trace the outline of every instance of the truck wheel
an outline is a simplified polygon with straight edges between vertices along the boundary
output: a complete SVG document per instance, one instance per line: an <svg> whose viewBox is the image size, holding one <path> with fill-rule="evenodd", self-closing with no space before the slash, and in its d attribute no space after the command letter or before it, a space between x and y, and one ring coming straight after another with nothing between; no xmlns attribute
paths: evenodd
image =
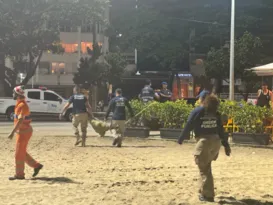
<svg viewBox="0 0 273 205"><path fill-rule="evenodd" d="M8 108L8 109L6 113L8 121L13 121L14 119L15 112L14 111L15 107L12 107Z"/></svg>
<svg viewBox="0 0 273 205"><path fill-rule="evenodd" d="M65 115L65 119L70 122L72 122L73 118L72 110L68 110Z"/></svg>

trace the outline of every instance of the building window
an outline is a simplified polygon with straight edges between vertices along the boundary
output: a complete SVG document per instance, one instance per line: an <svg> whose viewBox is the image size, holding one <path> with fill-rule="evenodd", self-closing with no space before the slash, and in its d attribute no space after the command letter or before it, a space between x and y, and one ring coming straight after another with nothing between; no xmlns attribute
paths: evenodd
<svg viewBox="0 0 273 205"><path fill-rule="evenodd" d="M50 74L51 73L50 70L50 63L48 62L41 62L39 63L39 67L38 71L39 69L39 74Z"/></svg>
<svg viewBox="0 0 273 205"><path fill-rule="evenodd" d="M65 53L76 53L78 49L78 44L66 44L62 43L62 47L64 48Z"/></svg>
<svg viewBox="0 0 273 205"><path fill-rule="evenodd" d="M51 73L54 74L65 74L65 63L61 63L53 62L51 65Z"/></svg>
<svg viewBox="0 0 273 205"><path fill-rule="evenodd" d="M78 49L78 44L68 44L62 43L62 47L64 48L65 53L77 53ZM81 42L81 52L85 54L87 53L87 47L89 47L92 51L93 49L93 43L91 42ZM101 46L102 46L102 43L101 42L97 43Z"/></svg>
<svg viewBox="0 0 273 205"><path fill-rule="evenodd" d="M81 47L82 53L85 53L83 54L87 53L87 47L89 47L92 51L93 49L93 43L89 42L81 42Z"/></svg>

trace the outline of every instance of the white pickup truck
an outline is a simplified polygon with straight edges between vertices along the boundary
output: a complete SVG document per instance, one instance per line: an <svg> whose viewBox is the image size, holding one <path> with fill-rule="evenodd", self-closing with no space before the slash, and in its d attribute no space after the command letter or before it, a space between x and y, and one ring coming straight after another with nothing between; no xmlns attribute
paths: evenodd
<svg viewBox="0 0 273 205"><path fill-rule="evenodd" d="M42 88L38 89L26 89L25 91L26 101L28 104L31 112L31 116L56 116L60 114L64 106L68 101L53 91L48 90L45 88ZM11 98L0 98L0 115L6 115L8 119L8 120L12 121L14 118L14 110L16 102L16 101ZM72 105L67 111L65 114L65 118L68 122L72 120Z"/></svg>

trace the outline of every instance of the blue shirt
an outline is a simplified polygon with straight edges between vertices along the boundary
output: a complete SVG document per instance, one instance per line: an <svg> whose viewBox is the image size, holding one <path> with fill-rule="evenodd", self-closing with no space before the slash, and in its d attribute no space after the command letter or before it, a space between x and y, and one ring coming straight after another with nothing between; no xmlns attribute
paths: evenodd
<svg viewBox="0 0 273 205"><path fill-rule="evenodd" d="M108 117L110 112L113 111L113 114L112 119L115 120L126 120L126 107L128 108L131 115L132 116L133 116L133 112L131 107L128 101L125 97L119 96L117 96L111 100L106 114L106 118Z"/></svg>
<svg viewBox="0 0 273 205"><path fill-rule="evenodd" d="M206 97L206 96L210 94L209 92L210 91L204 90L196 97L199 98L202 102Z"/></svg>
<svg viewBox="0 0 273 205"><path fill-rule="evenodd" d="M87 99L83 94L76 94L72 95L69 99L69 103L72 103L73 104L73 108L72 110L73 114L75 114L86 113L87 111L86 105Z"/></svg>
<svg viewBox="0 0 273 205"><path fill-rule="evenodd" d="M219 113L213 114L215 115L207 113L205 107L201 106L193 110L190 115L187 123L184 129L179 138L179 142L183 142L184 139L188 136L189 136L191 131L194 131L196 137L200 137L208 135L219 135L222 141L225 141L224 130L221 118L221 116Z"/></svg>
<svg viewBox="0 0 273 205"><path fill-rule="evenodd" d="M146 103L147 102L154 100L154 98L155 94L153 89L149 86L145 86L142 90L139 96L142 101Z"/></svg>

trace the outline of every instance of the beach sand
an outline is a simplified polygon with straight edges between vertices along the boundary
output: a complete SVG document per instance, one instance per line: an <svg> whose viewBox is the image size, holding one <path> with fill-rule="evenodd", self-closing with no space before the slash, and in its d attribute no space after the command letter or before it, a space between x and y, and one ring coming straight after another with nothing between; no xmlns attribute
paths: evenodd
<svg viewBox="0 0 273 205"><path fill-rule="evenodd" d="M15 142L1 137L0 174L0 205L128 205L152 205L205 204L198 201L197 192L199 175L192 156L194 144L186 144L179 146L175 142L155 140L125 139L123 149L111 147L112 139L107 138L89 137L86 148L74 147L75 138L71 137L43 137L36 134L32 137L29 147L29 153L43 163L44 168L36 179L31 178L33 170L28 167L26 169L26 181L8 181L8 177L14 175L14 148ZM232 157L226 157L222 148L218 161L213 163L213 171L215 182L216 204L247 204L252 205L273 204L273 150L257 148L233 147Z"/></svg>

